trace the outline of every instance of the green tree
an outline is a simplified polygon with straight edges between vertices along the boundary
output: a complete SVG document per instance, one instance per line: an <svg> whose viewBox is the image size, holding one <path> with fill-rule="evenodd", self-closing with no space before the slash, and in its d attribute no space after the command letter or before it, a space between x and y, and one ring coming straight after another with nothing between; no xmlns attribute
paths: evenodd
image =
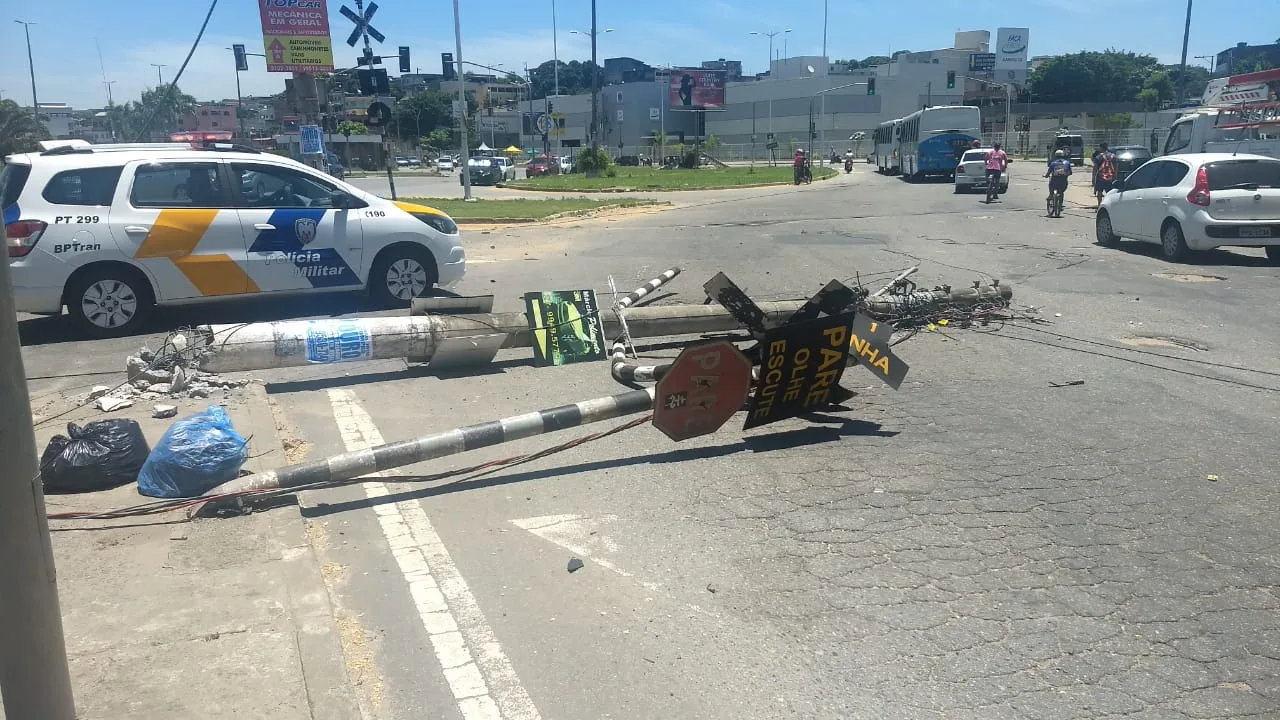
<svg viewBox="0 0 1280 720"><path fill-rule="evenodd" d="M860 66L863 68L867 68L886 64L890 62L891 58L887 56L872 55L865 58L860 61Z"/></svg>
<svg viewBox="0 0 1280 720"><path fill-rule="evenodd" d="M30 111L20 107L15 101L7 100L0 100L0 158L13 153L21 153L39 150L38 141L51 139L47 129Z"/></svg>
<svg viewBox="0 0 1280 720"><path fill-rule="evenodd" d="M603 86L603 71L589 61L581 62L575 60L567 63L562 61L559 64L559 88L561 94L569 95L590 93L593 69L600 78L600 85ZM530 80L533 88L533 97L542 99L555 93L555 71L556 65L554 61L547 61L534 68L529 69Z"/></svg>
<svg viewBox="0 0 1280 720"><path fill-rule="evenodd" d="M714 155L715 151L720 147L721 141L715 135L711 135L703 142L703 146L707 153Z"/></svg>
<svg viewBox="0 0 1280 720"><path fill-rule="evenodd" d="M344 120L337 125L336 129L337 133L347 135L366 135L369 131L365 124L356 121L348 120Z"/></svg>
<svg viewBox="0 0 1280 720"><path fill-rule="evenodd" d="M451 147L454 139L452 131L449 128L441 127L432 130L421 139L420 144L425 147L438 151Z"/></svg>
<svg viewBox="0 0 1280 720"><path fill-rule="evenodd" d="M394 130L399 139L408 139L427 134L437 128L448 128L454 125L452 102L455 96L444 92L427 90L405 97L396 104Z"/></svg>
<svg viewBox="0 0 1280 720"><path fill-rule="evenodd" d="M1177 95L1175 84L1170 74L1163 70L1157 70L1148 75L1143 85L1143 91L1154 90L1158 105L1175 99ZM1141 92L1135 94L1135 99Z"/></svg>
<svg viewBox="0 0 1280 720"><path fill-rule="evenodd" d="M1034 101L1052 103L1091 102L1122 102L1133 101L1144 87L1147 79L1158 67L1156 59L1151 56L1116 50L1101 52L1083 52L1051 58L1037 68L1029 80Z"/></svg>
<svg viewBox="0 0 1280 720"><path fill-rule="evenodd" d="M177 88L166 85L161 87L145 90L139 99L108 107L108 117L122 139L132 140L167 134L177 129L179 120L192 114L196 107L196 99Z"/></svg>
<svg viewBox="0 0 1280 720"><path fill-rule="evenodd" d="M1160 105L1160 99L1158 91L1152 88L1145 88L1138 93L1136 100L1142 105L1144 112L1153 112L1159 109Z"/></svg>

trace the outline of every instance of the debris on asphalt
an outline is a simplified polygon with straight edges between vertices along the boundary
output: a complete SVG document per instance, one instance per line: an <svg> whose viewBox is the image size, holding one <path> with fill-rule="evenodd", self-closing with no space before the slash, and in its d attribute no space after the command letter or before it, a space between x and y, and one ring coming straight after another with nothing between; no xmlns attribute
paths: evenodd
<svg viewBox="0 0 1280 720"><path fill-rule="evenodd" d="M130 407L134 404L132 400L119 397L104 396L96 399L95 406L100 410L104 412L111 412Z"/></svg>
<svg viewBox="0 0 1280 720"><path fill-rule="evenodd" d="M139 424L134 420L113 419L87 423L83 426L68 423L66 436L57 434L50 440L40 458L41 478L45 493L68 493L93 492L115 488L135 481L150 451Z"/></svg>
<svg viewBox="0 0 1280 720"><path fill-rule="evenodd" d="M1219 480L1219 476L1215 474L1209 474L1206 479L1210 482L1216 482Z"/></svg>
<svg viewBox="0 0 1280 720"><path fill-rule="evenodd" d="M89 400L95 400L109 393L111 389L107 386L100 385L92 388L88 397Z"/></svg>
<svg viewBox="0 0 1280 720"><path fill-rule="evenodd" d="M1053 388L1059 388L1085 385L1083 378L1078 380L1073 380L1061 383L1057 383L1052 381L1049 382L1049 386Z"/></svg>
<svg viewBox="0 0 1280 720"><path fill-rule="evenodd" d="M707 591L712 594L716 594L719 590L718 586L713 583L708 583L706 587Z"/></svg>
<svg viewBox="0 0 1280 720"><path fill-rule="evenodd" d="M225 409L215 405L208 408L205 412L177 421L169 428L146 460L137 477L138 489L142 495L159 498L179 498L196 497L211 489L236 477L248 455L247 440L235 431Z"/></svg>
<svg viewBox="0 0 1280 720"><path fill-rule="evenodd" d="M177 407L172 405L157 404L153 406L153 412L152 417L158 419L165 419L176 416L178 411Z"/></svg>
<svg viewBox="0 0 1280 720"><path fill-rule="evenodd" d="M227 380L216 374L201 371L198 364L207 352L202 344L187 337L191 330L179 330L169 335L158 352L144 346L126 359L127 383L113 389L102 386L95 387L82 403L88 403L108 394L123 400L139 399L149 401L165 397L202 399L209 398L215 390L222 390L223 399L230 399L232 391L247 384L248 380Z"/></svg>
<svg viewBox="0 0 1280 720"><path fill-rule="evenodd" d="M567 570L569 573L573 573L583 568L585 563L580 559L575 557L570 559L567 565Z"/></svg>

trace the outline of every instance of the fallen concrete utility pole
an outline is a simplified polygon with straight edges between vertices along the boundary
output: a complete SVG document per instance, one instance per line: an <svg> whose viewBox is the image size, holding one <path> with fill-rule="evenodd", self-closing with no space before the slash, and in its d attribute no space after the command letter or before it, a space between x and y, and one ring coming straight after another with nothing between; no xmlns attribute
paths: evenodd
<svg viewBox="0 0 1280 720"><path fill-rule="evenodd" d="M429 362L444 341L502 335L501 348L530 347L531 335L525 312L454 316L385 317L204 326L195 334L209 343L207 356L199 364L207 372L248 371L326 363L405 358L414 362ZM658 337L734 331L740 324L725 308L713 305L666 305L653 307L632 307L625 312L631 337ZM803 300L759 303L769 321L783 321L804 305ZM602 317L606 336L620 334L620 324L615 317Z"/></svg>
<svg viewBox="0 0 1280 720"><path fill-rule="evenodd" d="M652 410L656 390L649 388L528 413L347 453L320 460L239 478L210 490L206 496L257 490L294 488L310 484L351 480L365 475L556 431Z"/></svg>
<svg viewBox="0 0 1280 720"><path fill-rule="evenodd" d="M957 289L943 288L932 290L922 290L899 294L892 293L871 296L867 300L867 308L870 314L878 319L890 319L903 314L944 304L974 304L984 302L1008 302L1012 296L1012 287L994 282L989 285L980 285L976 283L973 287Z"/></svg>

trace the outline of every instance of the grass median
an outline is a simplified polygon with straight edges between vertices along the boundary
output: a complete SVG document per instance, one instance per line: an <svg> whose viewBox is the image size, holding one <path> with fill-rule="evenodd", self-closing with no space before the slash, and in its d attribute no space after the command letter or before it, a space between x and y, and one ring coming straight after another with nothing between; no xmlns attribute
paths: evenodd
<svg viewBox="0 0 1280 720"><path fill-rule="evenodd" d="M652 191L672 191L718 189L771 184L789 184L793 182L793 170L790 164L776 166L682 169L621 166L614 168L617 175L589 178L581 173L547 176L506 182L503 186L516 189L577 192L597 192L617 190ZM814 170L815 180L836 175L835 169L817 166Z"/></svg>
<svg viewBox="0 0 1280 720"><path fill-rule="evenodd" d="M456 198L403 198L404 201L433 207L447 214L459 223L476 222L534 222L571 214L584 214L605 209L629 208L669 204L664 202L645 199L624 198L610 199L575 198L531 199L479 199L469 202Z"/></svg>

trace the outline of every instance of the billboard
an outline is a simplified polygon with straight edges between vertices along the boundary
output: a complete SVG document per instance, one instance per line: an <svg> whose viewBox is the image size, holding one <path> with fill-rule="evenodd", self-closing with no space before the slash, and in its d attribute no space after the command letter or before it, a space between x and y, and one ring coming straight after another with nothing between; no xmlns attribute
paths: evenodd
<svg viewBox="0 0 1280 720"><path fill-rule="evenodd" d="M334 70L326 0L258 0L263 40L268 72L313 73L330 72Z"/></svg>
<svg viewBox="0 0 1280 720"><path fill-rule="evenodd" d="M672 110L723 110L725 102L726 72L722 70L684 69L672 69L669 75L669 104Z"/></svg>
<svg viewBox="0 0 1280 720"><path fill-rule="evenodd" d="M996 55L992 53L971 53L969 56L969 63L968 68L970 72L981 73L993 72L995 65L995 61Z"/></svg>
<svg viewBox="0 0 1280 720"><path fill-rule="evenodd" d="M996 48L995 69L1003 71L1012 70L1025 70L1027 66L1029 30L1025 28L998 28L997 33Z"/></svg>

